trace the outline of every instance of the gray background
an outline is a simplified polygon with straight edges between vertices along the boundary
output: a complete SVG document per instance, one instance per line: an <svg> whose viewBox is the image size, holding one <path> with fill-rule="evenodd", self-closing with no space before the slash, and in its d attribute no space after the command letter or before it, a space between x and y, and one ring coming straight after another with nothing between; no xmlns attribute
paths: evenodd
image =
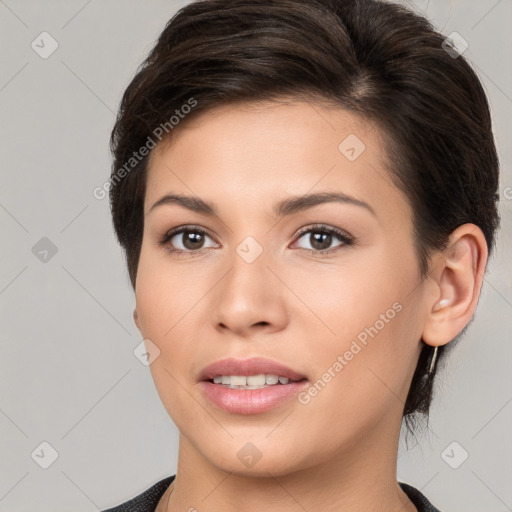
<svg viewBox="0 0 512 512"><path fill-rule="evenodd" d="M1 146L0 219L1 235L0 298L0 512L85 512L105 508L130 498L176 470L178 433L158 398L149 370L132 353L142 340L132 320L134 300L121 252L114 237L107 199L95 199L91 191L109 178L110 158L107 143L121 94L169 18L186 2L167 1L75 0L32 1L0 0L0 142ZM456 30L470 43L465 53L482 79L491 104L496 141L502 166L501 195L502 230L486 278L476 318L439 379L429 432L412 441L409 451L402 442L398 467L398 478L419 487L443 512L502 512L512 510L512 346L511 342L512 275L504 254L510 259L512 195L510 121L512 117L511 0L420 1L403 3L425 13L445 36ZM56 52L43 59L30 45L45 30L59 43ZM46 470L39 466L51 461L51 450L41 442L49 442L59 456ZM41 253L48 245L50 240L58 252ZM51 40L45 39L43 51L49 51Z"/></svg>

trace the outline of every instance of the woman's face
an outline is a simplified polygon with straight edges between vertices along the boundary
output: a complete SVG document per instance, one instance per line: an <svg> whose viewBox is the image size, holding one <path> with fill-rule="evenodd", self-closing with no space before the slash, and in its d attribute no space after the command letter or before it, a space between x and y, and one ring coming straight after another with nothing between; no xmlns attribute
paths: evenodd
<svg viewBox="0 0 512 512"><path fill-rule="evenodd" d="M425 315L425 281L421 280L413 244L412 211L385 168L385 154L377 129L344 111L298 102L224 107L199 115L176 127L171 143L153 149L148 168L143 239L136 283L136 322L150 352L160 352L150 367L159 396L181 433L180 452L185 449L189 459L239 474L284 474L331 461L357 461L362 451L374 449L397 438L401 415L418 356ZM265 358L289 367L308 380L294 385L286 399L261 407L250 405L254 397L267 398L276 390L233 390L200 380L205 366L224 358L247 359L253 357ZM215 215L192 210L168 200L152 208L165 195L184 195L212 204ZM281 202L323 193L339 194L346 200L323 202L305 201L276 215L275 209ZM190 230L173 235L164 246L159 244L171 229L185 226ZM211 400L206 387L226 405L224 409ZM244 400L229 401L234 393L243 393Z"/></svg>

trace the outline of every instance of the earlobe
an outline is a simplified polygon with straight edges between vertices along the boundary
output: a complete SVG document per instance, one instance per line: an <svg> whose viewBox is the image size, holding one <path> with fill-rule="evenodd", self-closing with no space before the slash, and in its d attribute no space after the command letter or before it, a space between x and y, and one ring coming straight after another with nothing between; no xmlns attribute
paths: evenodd
<svg viewBox="0 0 512 512"><path fill-rule="evenodd" d="M136 325L139 330L140 330L140 326L138 320L138 315L137 310L135 307L133 313L133 318Z"/></svg>
<svg viewBox="0 0 512 512"><path fill-rule="evenodd" d="M472 224L464 224L455 230L450 237L448 246L436 260L436 270L428 278L435 281L432 291L422 338L424 342L432 346L444 345L456 337L470 321L474 313L479 297L488 256L488 250L485 238L480 228Z"/></svg>

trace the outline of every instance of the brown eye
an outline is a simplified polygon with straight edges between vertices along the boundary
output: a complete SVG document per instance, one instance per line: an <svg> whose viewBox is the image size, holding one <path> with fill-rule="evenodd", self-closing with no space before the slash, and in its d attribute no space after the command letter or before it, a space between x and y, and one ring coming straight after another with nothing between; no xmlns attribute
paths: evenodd
<svg viewBox="0 0 512 512"><path fill-rule="evenodd" d="M188 253L199 252L206 247L204 247L205 239L210 238L204 230L194 227L182 227L169 231L159 243L161 245L165 246L169 251L179 253Z"/></svg>
<svg viewBox="0 0 512 512"><path fill-rule="evenodd" d="M317 250L325 250L329 248L332 242L333 236L332 234L323 232L322 233L318 232L311 232L309 240L313 248Z"/></svg>
<svg viewBox="0 0 512 512"><path fill-rule="evenodd" d="M184 231L180 234L184 235L182 238L182 242L186 249L192 250L196 249L200 249L204 242L204 235L201 233L190 231Z"/></svg>
<svg viewBox="0 0 512 512"><path fill-rule="evenodd" d="M298 240L304 239L308 241L312 248L302 247L301 248L314 253L329 253L335 251L339 248L353 243L353 238L346 233L336 228L320 225L311 227L310 227L302 231L297 239ZM333 248L330 247L335 239L338 239L341 243Z"/></svg>

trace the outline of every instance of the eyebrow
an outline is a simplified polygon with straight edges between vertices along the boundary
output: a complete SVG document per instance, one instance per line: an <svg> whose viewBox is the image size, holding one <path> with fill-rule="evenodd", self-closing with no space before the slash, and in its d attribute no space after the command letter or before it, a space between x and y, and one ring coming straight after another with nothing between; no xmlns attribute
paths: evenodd
<svg viewBox="0 0 512 512"><path fill-rule="evenodd" d="M376 213L370 205L363 201L340 192L321 192L299 196L293 196L285 199L274 205L273 210L274 215L279 218L297 213L321 204L335 202L355 205L366 209L376 217ZM176 204L194 212L210 216L218 216L218 211L215 205L200 198L193 196L188 196L180 194L166 194L153 204L149 210L148 214L159 206Z"/></svg>

